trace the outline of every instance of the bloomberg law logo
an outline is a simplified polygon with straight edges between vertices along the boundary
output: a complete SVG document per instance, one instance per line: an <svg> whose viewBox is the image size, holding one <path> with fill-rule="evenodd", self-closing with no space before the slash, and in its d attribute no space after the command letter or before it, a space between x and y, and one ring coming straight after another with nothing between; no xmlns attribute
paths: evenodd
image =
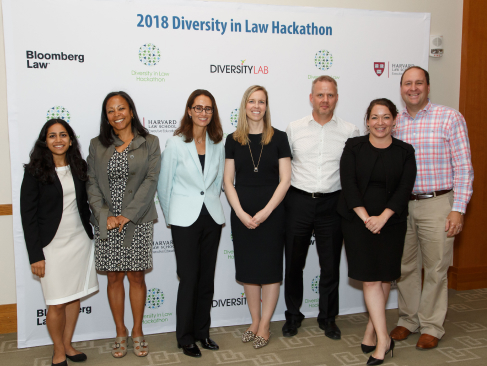
<svg viewBox="0 0 487 366"><path fill-rule="evenodd" d="M213 300L212 303L212 308L219 307L241 306L247 304L247 299L246 301L245 293L241 293L241 296L236 298L232 298Z"/></svg>
<svg viewBox="0 0 487 366"><path fill-rule="evenodd" d="M331 68L333 64L333 56L329 51L325 50L319 50L315 55L314 60L315 66L319 69L323 71L325 71Z"/></svg>
<svg viewBox="0 0 487 366"><path fill-rule="evenodd" d="M77 61L80 63L84 63L84 55L72 54L68 54L63 52L59 53L42 53L42 52L26 50L27 68L40 69L46 69L51 62L47 62L35 61L33 60L41 60L46 61L44 60L71 61Z"/></svg>
<svg viewBox="0 0 487 366"><path fill-rule="evenodd" d="M240 60L241 64L237 65L210 65L210 73L216 73L237 74L269 74L269 67L265 66L245 65L246 58L245 60Z"/></svg>

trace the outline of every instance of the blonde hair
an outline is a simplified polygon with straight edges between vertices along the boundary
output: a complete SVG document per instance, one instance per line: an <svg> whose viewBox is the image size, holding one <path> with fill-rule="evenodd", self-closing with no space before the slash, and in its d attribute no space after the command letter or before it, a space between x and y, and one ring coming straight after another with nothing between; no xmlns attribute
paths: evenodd
<svg viewBox="0 0 487 366"><path fill-rule="evenodd" d="M237 128L233 135L234 140L238 142L242 145L247 145L250 141L248 136L249 134L249 126L247 117L246 112L246 105L252 94L257 91L263 91L265 95L266 99L266 111L263 118L264 124L261 143L266 146L272 139L274 133L274 129L272 128L267 90L263 86L255 85L251 86L245 91L241 101L238 119Z"/></svg>

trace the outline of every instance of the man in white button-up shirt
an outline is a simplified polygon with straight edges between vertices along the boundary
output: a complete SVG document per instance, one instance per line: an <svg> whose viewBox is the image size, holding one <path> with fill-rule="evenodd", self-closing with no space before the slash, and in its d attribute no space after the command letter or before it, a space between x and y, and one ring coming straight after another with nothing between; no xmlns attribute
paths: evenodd
<svg viewBox="0 0 487 366"><path fill-rule="evenodd" d="M303 296L303 271L312 234L314 230L321 271L319 285L319 310L318 321L320 328L324 330L326 336L332 339L341 339L341 333L335 322L335 317L338 313L338 293L340 257L342 245L341 219L336 210L339 194L341 189L339 165L344 146L348 138L360 135L359 130L356 126L337 117L334 112L338 99L337 82L329 76L321 76L313 81L310 101L313 107L312 114L291 123L286 130L293 155L291 187L285 200L286 214L286 265L285 278L286 322L282 329L283 335L289 337L295 335L305 316L300 312Z"/></svg>

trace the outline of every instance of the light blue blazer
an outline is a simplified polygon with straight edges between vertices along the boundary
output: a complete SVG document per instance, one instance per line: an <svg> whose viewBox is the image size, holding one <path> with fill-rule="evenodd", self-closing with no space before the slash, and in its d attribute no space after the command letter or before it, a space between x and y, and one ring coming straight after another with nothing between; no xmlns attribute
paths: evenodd
<svg viewBox="0 0 487 366"><path fill-rule="evenodd" d="M198 218L204 203L213 220L218 224L226 223L220 199L223 178L224 158L224 146L223 139L219 144L214 144L207 132L206 137L205 167L203 172L194 141L185 144L183 136L174 136L167 140L165 149L162 154L161 168L157 190L158 196L167 225L173 225L187 227L193 224Z"/></svg>

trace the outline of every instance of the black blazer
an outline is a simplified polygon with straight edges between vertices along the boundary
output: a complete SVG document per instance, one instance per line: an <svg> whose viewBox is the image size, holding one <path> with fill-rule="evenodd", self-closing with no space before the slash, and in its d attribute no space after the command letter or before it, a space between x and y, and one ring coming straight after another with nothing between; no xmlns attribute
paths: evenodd
<svg viewBox="0 0 487 366"><path fill-rule="evenodd" d="M369 143L369 135L347 139L340 163L340 173L342 189L337 208L340 215L351 221L356 214L352 208L364 206L363 197L367 188L374 165L379 154ZM384 164L386 172L386 182L387 202L386 207L394 211L394 215L389 219L388 223L406 221L408 213L408 204L415 181L417 168L414 154L415 150L411 145L392 137L392 145L390 149L382 154Z"/></svg>
<svg viewBox="0 0 487 366"><path fill-rule="evenodd" d="M63 192L61 183L56 173L54 184L44 184L40 182L25 169L21 188L20 203L20 208L23 230L29 258L31 264L45 259L43 251L43 248L49 244L55 236L61 220L63 211ZM93 233L92 228L89 222L91 214L89 208L86 190L86 182L79 179L73 171L72 172L76 194L77 205L81 220L88 236L93 240Z"/></svg>

